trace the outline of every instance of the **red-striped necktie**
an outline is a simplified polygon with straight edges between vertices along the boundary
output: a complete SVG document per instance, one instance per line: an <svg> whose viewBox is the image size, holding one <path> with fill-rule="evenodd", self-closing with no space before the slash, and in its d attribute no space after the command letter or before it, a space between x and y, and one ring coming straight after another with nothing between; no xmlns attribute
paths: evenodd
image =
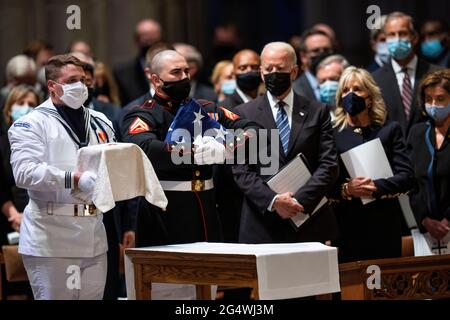
<svg viewBox="0 0 450 320"><path fill-rule="evenodd" d="M410 76L409 76L407 68L403 68L402 71L405 75L403 80L402 91L402 101L404 109L405 116L407 120L409 120L411 108L412 99L413 95Z"/></svg>

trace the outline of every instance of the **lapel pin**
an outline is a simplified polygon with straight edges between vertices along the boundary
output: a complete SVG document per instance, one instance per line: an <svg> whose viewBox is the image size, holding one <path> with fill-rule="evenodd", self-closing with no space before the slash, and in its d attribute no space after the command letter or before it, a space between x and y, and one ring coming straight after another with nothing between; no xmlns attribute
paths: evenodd
<svg viewBox="0 0 450 320"><path fill-rule="evenodd" d="M305 114L302 112L298 113L301 114L299 115L303 117Z"/></svg>

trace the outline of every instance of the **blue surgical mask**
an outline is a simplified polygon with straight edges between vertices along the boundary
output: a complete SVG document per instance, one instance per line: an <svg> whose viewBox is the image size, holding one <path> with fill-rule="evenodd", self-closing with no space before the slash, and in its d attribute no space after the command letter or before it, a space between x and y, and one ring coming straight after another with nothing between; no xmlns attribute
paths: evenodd
<svg viewBox="0 0 450 320"><path fill-rule="evenodd" d="M327 80L319 86L320 94L320 101L324 103L333 106L335 106L335 98L338 86L338 82L337 81Z"/></svg>
<svg viewBox="0 0 450 320"><path fill-rule="evenodd" d="M447 119L450 114L450 105L446 106L440 106L425 104L425 109L427 114L437 123L441 123Z"/></svg>
<svg viewBox="0 0 450 320"><path fill-rule="evenodd" d="M394 59L399 60L400 60L404 59L409 56L412 50L412 44L410 40L406 39L390 39L386 41L388 45L388 48L389 52Z"/></svg>
<svg viewBox="0 0 450 320"><path fill-rule="evenodd" d="M11 117L13 121L14 122L25 115L32 111L34 109L27 105L28 104L22 105L15 104L12 106L11 113Z"/></svg>
<svg viewBox="0 0 450 320"><path fill-rule="evenodd" d="M390 55L387 42L378 42L376 46L376 55L384 64L388 62L390 58Z"/></svg>
<svg viewBox="0 0 450 320"><path fill-rule="evenodd" d="M426 41L425 41L421 43L421 50L423 55L427 58L431 59L435 59L439 57L444 51L445 49L442 45L441 41L437 39Z"/></svg>
<svg viewBox="0 0 450 320"><path fill-rule="evenodd" d="M236 88L236 81L234 80L224 80L221 85L221 91L225 94L229 95L233 94Z"/></svg>

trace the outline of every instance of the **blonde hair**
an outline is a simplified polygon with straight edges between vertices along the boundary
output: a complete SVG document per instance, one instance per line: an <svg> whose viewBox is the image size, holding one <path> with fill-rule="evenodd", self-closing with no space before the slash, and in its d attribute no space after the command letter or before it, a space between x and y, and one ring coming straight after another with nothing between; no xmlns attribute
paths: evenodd
<svg viewBox="0 0 450 320"><path fill-rule="evenodd" d="M214 85L214 87L217 85L220 80L221 75L223 71L227 66L232 65L232 62L229 60L223 60L221 61L220 61L215 65L210 79L212 84Z"/></svg>
<svg viewBox="0 0 450 320"><path fill-rule="evenodd" d="M342 131L348 124L347 112L344 109L342 103L342 97L344 88L349 81L356 79L363 88L367 92L370 99L371 100L368 112L371 125L383 126L386 120L386 109L384 101L382 97L380 88L378 87L370 73L363 69L352 66L345 69L340 79L336 95L336 107L334 127L339 127Z"/></svg>
<svg viewBox="0 0 450 320"><path fill-rule="evenodd" d="M33 87L31 86L22 84L22 85L17 86L12 89L7 98L3 109L3 114L5 121L8 126L10 126L13 122L11 117L12 111L12 106L18 101L22 99L31 92L35 95L37 105L39 105L39 97L37 93Z"/></svg>
<svg viewBox="0 0 450 320"><path fill-rule="evenodd" d="M93 76L96 78L98 77L103 79L105 85L105 82L109 87L109 97L112 104L119 106L121 106L121 102L119 96L119 92L117 84L109 68L105 63L101 62L97 62L95 65L94 74Z"/></svg>

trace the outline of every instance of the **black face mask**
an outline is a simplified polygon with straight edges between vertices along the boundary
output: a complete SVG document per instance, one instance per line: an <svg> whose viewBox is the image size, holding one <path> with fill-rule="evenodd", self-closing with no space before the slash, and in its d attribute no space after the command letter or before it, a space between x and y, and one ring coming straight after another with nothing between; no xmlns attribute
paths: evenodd
<svg viewBox="0 0 450 320"><path fill-rule="evenodd" d="M365 99L352 92L349 92L342 100L343 108L349 115L353 117L357 115L366 109L366 104Z"/></svg>
<svg viewBox="0 0 450 320"><path fill-rule="evenodd" d="M241 90L245 92L249 92L257 89L260 84L262 80L261 79L260 73L258 72L251 71L243 74L240 74L236 75L236 81L237 85Z"/></svg>
<svg viewBox="0 0 450 320"><path fill-rule="evenodd" d="M96 97L100 95L104 95L108 97L109 97L110 93L109 87L107 83L106 83L101 87L96 86L94 90L94 96Z"/></svg>
<svg viewBox="0 0 450 320"><path fill-rule="evenodd" d="M314 75L316 75L318 65L319 65L321 61L322 61L329 56L333 54L333 51L330 49L326 49L319 54L318 55L311 58L310 72Z"/></svg>
<svg viewBox="0 0 450 320"><path fill-rule="evenodd" d="M189 95L191 88L190 81L187 77L183 79L178 81L170 81L172 82L162 80L164 84L161 88L170 98L171 99L175 101L182 101L189 97Z"/></svg>
<svg viewBox="0 0 450 320"><path fill-rule="evenodd" d="M83 105L86 107L89 106L89 105L94 97L94 88L87 87L89 88L87 88L88 90L88 97L84 103Z"/></svg>
<svg viewBox="0 0 450 320"><path fill-rule="evenodd" d="M275 72L264 75L264 79L265 85L267 89L270 93L276 97L281 95L287 91L291 85L291 80L290 75L292 75L288 72Z"/></svg>

